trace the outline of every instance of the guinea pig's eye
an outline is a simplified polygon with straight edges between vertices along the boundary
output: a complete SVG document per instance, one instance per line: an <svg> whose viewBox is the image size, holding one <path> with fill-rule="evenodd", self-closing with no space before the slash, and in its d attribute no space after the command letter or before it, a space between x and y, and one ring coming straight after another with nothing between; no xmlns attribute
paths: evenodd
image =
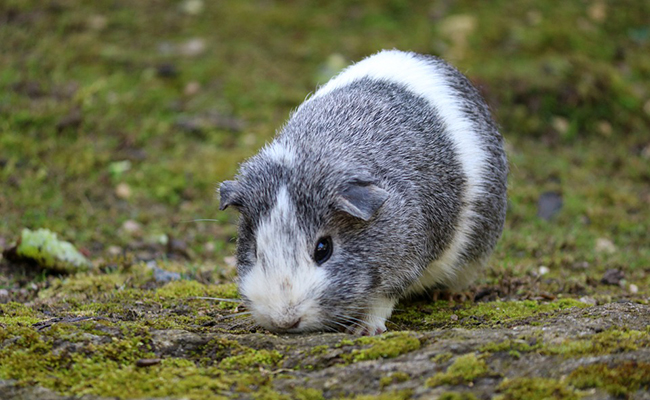
<svg viewBox="0 0 650 400"><path fill-rule="evenodd" d="M327 261L330 257L333 251L333 244L330 236L326 236L328 237L323 237L319 239L317 243L315 248L313 257L315 262L320 265Z"/></svg>

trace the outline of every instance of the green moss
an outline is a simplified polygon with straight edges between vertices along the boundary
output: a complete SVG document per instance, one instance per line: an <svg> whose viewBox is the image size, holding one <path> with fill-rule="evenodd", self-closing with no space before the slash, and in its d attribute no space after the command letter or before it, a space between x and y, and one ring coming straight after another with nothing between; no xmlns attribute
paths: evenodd
<svg viewBox="0 0 650 400"><path fill-rule="evenodd" d="M348 339L344 339L340 341L336 346L338 348L345 346L349 346L354 345L355 342L352 340Z"/></svg>
<svg viewBox="0 0 650 400"><path fill-rule="evenodd" d="M470 353L457 357L445 372L437 374L427 380L426 385L430 387L434 387L446 384L451 385L458 385L464 383L469 383L480 377L487 375L489 373L489 369L485 361L479 358L473 353Z"/></svg>
<svg viewBox="0 0 650 400"><path fill-rule="evenodd" d="M341 356L346 362L356 362L368 360L373 360L381 358L392 358L419 349L421 344L420 341L411 334L407 332L390 332L382 335L362 337L355 340L352 344L364 346L362 349L354 349L349 353ZM341 345L348 345L349 341L345 339L338 344Z"/></svg>
<svg viewBox="0 0 650 400"><path fill-rule="evenodd" d="M443 352L445 353L440 353L433 357L432 361L438 364L442 364L452 359L454 355L452 353L448 352Z"/></svg>
<svg viewBox="0 0 650 400"><path fill-rule="evenodd" d="M588 305L577 300L567 298L549 302L543 302L531 300L517 301L472 302L458 303L446 301L439 301L429 304L418 304L417 308L413 307L397 311L393 318L394 322L401 325L418 327L422 325L436 327L453 327L458 326L466 328L481 328L519 323L524 320L530 324L535 323L529 319L536 317L543 317L571 307L584 308Z"/></svg>
<svg viewBox="0 0 650 400"><path fill-rule="evenodd" d="M314 388L309 388L297 387L294 391L293 398L297 400L324 400L324 397L322 391Z"/></svg>
<svg viewBox="0 0 650 400"><path fill-rule="evenodd" d="M539 337L529 338L508 339L500 342L489 343L481 347L480 351L493 353L507 351L511 356L518 358L523 353L535 351L545 355L562 355L568 357L575 357L583 355L600 355L634 351L640 348L650 346L650 336L644 331L613 329L579 338L567 338L559 343L554 342L548 343L542 341Z"/></svg>
<svg viewBox="0 0 650 400"><path fill-rule="evenodd" d="M410 377L407 373L401 372L394 372L387 376L380 378L380 388L384 388L390 385L407 381L411 378Z"/></svg>
<svg viewBox="0 0 650 400"><path fill-rule="evenodd" d="M25 384L39 384L58 390L70 390L86 384L88 380L93 378L98 371L111 371L132 365L137 359L153 357L146 342L146 335L139 333L121 339L114 336L110 342L103 344L85 343L76 351L72 353L65 351L55 353L51 352L53 340L63 340L55 336L57 331L50 332L51 336L41 336L35 330L27 331L23 330L16 333L23 334L14 342L0 351L0 376L4 378L15 379Z"/></svg>
<svg viewBox="0 0 650 400"><path fill-rule="evenodd" d="M0 324L6 327L27 327L42 320L43 318L38 316L33 310L20 303L12 302L4 304L0 304ZM0 328L0 342L8 337L8 331Z"/></svg>
<svg viewBox="0 0 650 400"><path fill-rule="evenodd" d="M406 400L410 399L413 395L412 390L403 390L399 391L394 391L377 395L360 395L344 398L351 400Z"/></svg>
<svg viewBox="0 0 650 400"><path fill-rule="evenodd" d="M513 379L506 379L498 386L497 390L500 394L495 397L495 400L577 400L581 397L575 391L562 382L553 379L539 378L515 378Z"/></svg>
<svg viewBox="0 0 650 400"><path fill-rule="evenodd" d="M634 393L639 390L650 390L650 363L631 361L613 365L600 363L579 367L570 374L567 381L572 385L580 389L602 388L612 395L618 397L628 398Z"/></svg>
<svg viewBox="0 0 650 400"><path fill-rule="evenodd" d="M470 392L446 392L441 394L438 398L438 400L478 400L476 396Z"/></svg>
<svg viewBox="0 0 650 400"><path fill-rule="evenodd" d="M279 366L283 358L282 354L276 350L255 349L244 346L234 340L218 337L209 342L204 346L200 350L195 356L199 359L202 365L210 366L216 365L225 370L255 370L264 367L266 368Z"/></svg>
<svg viewBox="0 0 650 400"><path fill-rule="evenodd" d="M318 356L326 353L330 348L329 346L325 345L314 346L309 352L309 355L312 356ZM338 343L341 344L341 342Z"/></svg>
<svg viewBox="0 0 650 400"><path fill-rule="evenodd" d="M75 337L76 326L68 324L53 325L47 332L39 332L32 328L10 328L11 335L18 338L0 350L0 379L16 379L20 384L44 386L65 394L69 393L86 394L109 397L123 397L124 392L134 397L157 397L182 396L190 399L227 398L233 385L244 392L258 386L262 392L271 393L267 386L271 381L258 373L260 367L276 367L282 357L277 351L248 349L233 341L222 341L221 346L229 349L229 354L221 359L218 366L199 366L191 360L178 358L163 359L160 364L144 368L135 367L136 361L143 358L155 358L155 354L151 352L147 333L141 330L135 331L124 330L124 336L114 336L108 341L92 342L77 340L78 346L73 352L57 350L53 351L53 343ZM76 332L77 339L82 337Z"/></svg>
<svg viewBox="0 0 650 400"><path fill-rule="evenodd" d="M593 355L598 355L633 351L639 348L650 346L650 337L647 332L643 331L612 329L579 339L567 339L558 344L548 344L540 351L544 354L558 354L566 356Z"/></svg>
<svg viewBox="0 0 650 400"><path fill-rule="evenodd" d="M512 357L517 358L521 357L521 353L526 353L538 350L543 347L543 342L539 334L534 334L532 337L528 336L522 336L515 339L509 339L499 342L494 342L488 343L480 347L478 351L485 352L495 353L500 352L508 352Z"/></svg>
<svg viewBox="0 0 650 400"><path fill-rule="evenodd" d="M291 400L291 397L287 395L279 393L270 388L265 387L260 390L255 391L252 395L253 399L258 400Z"/></svg>
<svg viewBox="0 0 650 400"><path fill-rule="evenodd" d="M170 282L155 290L156 295L163 299L180 299L206 295L206 290L205 285L195 281L187 280L179 280Z"/></svg>
<svg viewBox="0 0 650 400"><path fill-rule="evenodd" d="M515 321L520 320L544 313L549 313L568 308L575 307L585 308L586 304L570 299L563 299L552 302L540 302L531 300L502 302L500 301L485 303L465 303L461 309L453 303L443 302L436 302L434 308L433 313L429 316L425 317L425 321L433 325L439 325L441 322L449 325L453 325L451 316L456 315L458 325L469 327L475 326L499 324L504 324Z"/></svg>
<svg viewBox="0 0 650 400"><path fill-rule="evenodd" d="M496 343L494 342L483 345L480 349L480 351L485 352L500 352L507 351L528 352L538 347L539 346L532 346L525 342L517 340L511 340L509 339L504 341Z"/></svg>
<svg viewBox="0 0 650 400"><path fill-rule="evenodd" d="M263 366L270 367L277 367L284 356L275 350L257 350L249 348L244 348L241 353L224 359L221 361L220 366L229 369L233 369L258 368Z"/></svg>

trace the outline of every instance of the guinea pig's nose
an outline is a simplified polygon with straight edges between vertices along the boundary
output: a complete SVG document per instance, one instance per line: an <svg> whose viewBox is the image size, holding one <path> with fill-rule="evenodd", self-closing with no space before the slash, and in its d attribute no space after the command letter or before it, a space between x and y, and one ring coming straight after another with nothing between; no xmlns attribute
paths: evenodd
<svg viewBox="0 0 650 400"><path fill-rule="evenodd" d="M297 329L299 327L301 320L301 318L298 318L295 322L289 329Z"/></svg>
<svg viewBox="0 0 650 400"><path fill-rule="evenodd" d="M278 328L285 330L297 329L299 327L301 320L301 318L296 318L298 319L287 321L289 322L283 323L277 323Z"/></svg>

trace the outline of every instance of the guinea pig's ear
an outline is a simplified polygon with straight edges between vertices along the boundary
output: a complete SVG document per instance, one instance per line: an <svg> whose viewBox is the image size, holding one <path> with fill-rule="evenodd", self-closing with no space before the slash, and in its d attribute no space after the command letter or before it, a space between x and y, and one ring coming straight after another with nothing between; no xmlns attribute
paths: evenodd
<svg viewBox="0 0 650 400"><path fill-rule="evenodd" d="M353 216L368 222L372 217L387 199L389 195L387 191L380 187L370 180L362 180L356 179L345 184L337 196L337 203L336 208Z"/></svg>
<svg viewBox="0 0 650 400"><path fill-rule="evenodd" d="M239 182L235 181L223 181L218 189L220 196L220 210L224 210L229 206L240 207L242 206L241 199L240 190L240 186Z"/></svg>

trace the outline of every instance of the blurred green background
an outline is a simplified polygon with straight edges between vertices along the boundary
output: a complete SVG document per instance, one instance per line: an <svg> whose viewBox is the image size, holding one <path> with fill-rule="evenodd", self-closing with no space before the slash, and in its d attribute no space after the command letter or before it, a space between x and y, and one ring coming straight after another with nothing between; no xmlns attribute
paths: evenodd
<svg viewBox="0 0 650 400"><path fill-rule="evenodd" d="M0 4L0 248L11 245L23 227L51 229L78 246L95 261L127 254L137 259L178 257L187 268L228 268L234 248L236 213L219 211L214 192L218 182L233 176L239 163L269 141L293 109L340 68L384 48L395 48L437 55L454 64L478 86L490 104L507 143L511 167L508 220L504 234L483 282L548 275L547 288L550 293L647 293L650 262L650 1L415 1L393 0L341 1L242 1L3 0ZM607 269L622 270L625 278L612 287L598 286L598 280Z"/></svg>

